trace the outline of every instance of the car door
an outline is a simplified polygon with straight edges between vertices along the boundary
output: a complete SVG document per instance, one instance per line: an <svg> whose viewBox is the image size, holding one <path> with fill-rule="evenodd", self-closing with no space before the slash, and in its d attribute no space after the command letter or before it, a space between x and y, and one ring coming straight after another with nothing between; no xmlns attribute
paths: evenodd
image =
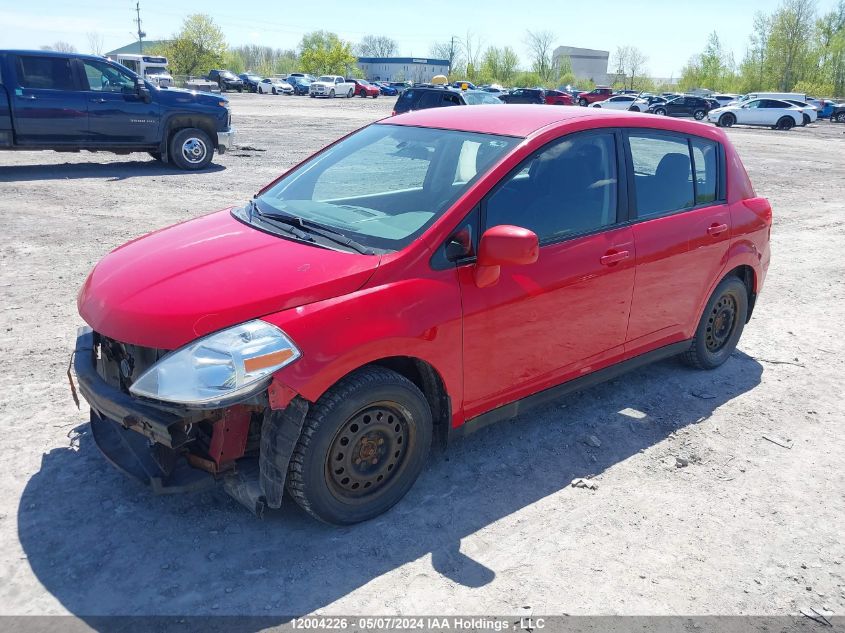
<svg viewBox="0 0 845 633"><path fill-rule="evenodd" d="M679 97L667 103L667 114L671 116L683 116L686 106L686 99L683 97Z"/></svg>
<svg viewBox="0 0 845 633"><path fill-rule="evenodd" d="M160 106L155 102L146 103L138 94L135 77L116 65L105 61L85 59L80 61L83 69L83 78L85 82L89 125L87 142L93 146L124 144L144 146L158 145L160 135Z"/></svg>
<svg viewBox="0 0 845 633"><path fill-rule="evenodd" d="M697 324L704 295L720 274L731 236L731 217L725 198L723 149L720 144L708 139L669 132L630 129L626 135L628 156L634 171L630 183L634 202L633 235L636 248L636 276L626 343L626 354L636 354L690 337Z"/></svg>
<svg viewBox="0 0 845 633"><path fill-rule="evenodd" d="M634 279L632 229L617 223L626 198L617 175L625 172L617 152L621 136L612 131L578 133L563 137L536 151L497 185L480 206L482 226L515 225L535 231L540 241L539 259L532 265L501 267L499 280L492 286L478 287L475 281L475 266L470 263L458 268L464 315L464 408L468 418L608 364L623 348Z"/></svg>
<svg viewBox="0 0 845 633"><path fill-rule="evenodd" d="M9 96L12 101L17 141L23 145L78 145L86 140L88 125L88 114L84 95L80 89L71 58L57 55L42 55L34 54L8 56L14 65L17 82Z"/></svg>
<svg viewBox="0 0 845 633"><path fill-rule="evenodd" d="M737 123L753 125L767 125L767 114L763 105L763 100L757 99L745 104L735 112L737 119Z"/></svg>

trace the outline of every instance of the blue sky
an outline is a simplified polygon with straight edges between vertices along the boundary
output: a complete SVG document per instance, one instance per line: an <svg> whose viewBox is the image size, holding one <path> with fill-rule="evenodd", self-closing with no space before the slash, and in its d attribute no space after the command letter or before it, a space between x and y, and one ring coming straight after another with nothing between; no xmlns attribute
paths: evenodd
<svg viewBox="0 0 845 633"><path fill-rule="evenodd" d="M353 42L368 34L389 35L398 41L401 55L427 56L432 41L449 39L453 35L464 39L468 29L486 45L512 45L527 66L529 57L523 43L525 30L550 30L556 34L558 44L614 51L620 45L635 45L647 54L649 75L663 77L677 76L689 57L702 49L709 33L715 29L739 62L743 56L755 11L773 12L778 3L774 0L576 0L559 0L518 3L513 0L427 0L418 3L407 0L311 0L302 3L207 0L141 0L141 18L149 39L164 38L177 31L186 14L201 12L210 14L222 28L231 45L253 43L293 49L305 32L317 29L328 29ZM135 0L35 0L28 2L0 0L0 48L37 48L60 39L74 44L80 52L90 52L86 34L94 30L102 35L106 52L134 40ZM836 0L817 0L819 12L830 11Z"/></svg>

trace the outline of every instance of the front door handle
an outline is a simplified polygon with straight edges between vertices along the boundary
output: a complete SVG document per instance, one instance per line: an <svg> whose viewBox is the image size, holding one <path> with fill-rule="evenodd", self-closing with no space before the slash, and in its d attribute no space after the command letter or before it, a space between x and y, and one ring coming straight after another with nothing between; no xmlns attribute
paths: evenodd
<svg viewBox="0 0 845 633"><path fill-rule="evenodd" d="M92 98L89 100L93 103L105 103L108 101L104 98Z"/></svg>
<svg viewBox="0 0 845 633"><path fill-rule="evenodd" d="M629 251L619 251L611 250L604 255L600 258L600 262L602 265L609 266L615 265L615 264L628 258L630 255Z"/></svg>
<svg viewBox="0 0 845 633"><path fill-rule="evenodd" d="M715 238L728 230L728 225L723 223L724 224L718 224L714 223L707 229L707 233Z"/></svg>
<svg viewBox="0 0 845 633"><path fill-rule="evenodd" d="M37 97L34 95L20 95L20 97L18 98L29 100L36 100Z"/></svg>

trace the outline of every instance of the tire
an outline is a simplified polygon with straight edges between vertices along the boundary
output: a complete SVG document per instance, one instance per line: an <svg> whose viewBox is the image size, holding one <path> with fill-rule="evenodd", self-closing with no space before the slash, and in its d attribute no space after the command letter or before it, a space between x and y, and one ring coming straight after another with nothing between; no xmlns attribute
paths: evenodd
<svg viewBox="0 0 845 633"><path fill-rule="evenodd" d="M372 95L373 100L374 99L377 99L379 95L377 92L376 94Z"/></svg>
<svg viewBox="0 0 845 633"><path fill-rule="evenodd" d="M795 123L792 117L788 116L785 116L778 120L777 125L777 129L785 131L791 130L794 127Z"/></svg>
<svg viewBox="0 0 845 633"><path fill-rule="evenodd" d="M706 113L707 114L705 110L695 110L693 114L694 119L698 121L702 120L706 117Z"/></svg>
<svg viewBox="0 0 845 633"><path fill-rule="evenodd" d="M698 326L690 349L682 355L682 359L691 366L700 369L714 369L724 363L735 349L740 338L746 321L748 308L748 292L744 283L737 277L731 276L722 280L716 288L708 301Z"/></svg>
<svg viewBox="0 0 845 633"><path fill-rule="evenodd" d="M720 116L718 123L720 127L731 127L735 124L736 120L735 115L727 113Z"/></svg>
<svg viewBox="0 0 845 633"><path fill-rule="evenodd" d="M315 95L313 94L309 94L309 97L314 98L315 98Z"/></svg>
<svg viewBox="0 0 845 633"><path fill-rule="evenodd" d="M835 115L835 117L831 117L831 120L835 120L837 122L841 123L845 123L845 112L841 112Z"/></svg>
<svg viewBox="0 0 845 633"><path fill-rule="evenodd" d="M242 93L243 91L243 87L238 87L237 90L238 93Z"/></svg>
<svg viewBox="0 0 845 633"><path fill-rule="evenodd" d="M329 98L335 98L335 93L334 89L331 89L329 94Z"/></svg>
<svg viewBox="0 0 845 633"><path fill-rule="evenodd" d="M361 90L359 93L359 96L362 98L366 98L367 94L365 90Z"/></svg>
<svg viewBox="0 0 845 633"><path fill-rule="evenodd" d="M274 87L272 90L272 94L275 95L277 95L278 94L276 89Z"/></svg>
<svg viewBox="0 0 845 633"><path fill-rule="evenodd" d="M354 89L352 88L350 88L346 96L348 98L352 98L354 95Z"/></svg>
<svg viewBox="0 0 845 633"><path fill-rule="evenodd" d="M587 100L583 98L579 100L579 105L582 107L586 107L588 104Z"/></svg>
<svg viewBox="0 0 845 633"><path fill-rule="evenodd" d="M660 116L666 116L667 112L664 108L657 108L654 110L654 114Z"/></svg>
<svg viewBox="0 0 845 633"><path fill-rule="evenodd" d="M811 122L810 116L805 113L803 115L803 126L806 126L810 124Z"/></svg>
<svg viewBox="0 0 845 633"><path fill-rule="evenodd" d="M170 140L169 147L169 156L172 163L181 169L188 170L199 170L204 168L211 162L214 152L214 146L207 133L197 128L185 128L174 133Z"/></svg>
<svg viewBox="0 0 845 633"><path fill-rule="evenodd" d="M313 517L330 524L347 525L371 519L385 512L402 498L415 482L425 463L432 437L431 411L424 396L414 384L399 374L383 367L369 366L353 372L327 391L309 411L288 468L287 489L297 504Z"/></svg>

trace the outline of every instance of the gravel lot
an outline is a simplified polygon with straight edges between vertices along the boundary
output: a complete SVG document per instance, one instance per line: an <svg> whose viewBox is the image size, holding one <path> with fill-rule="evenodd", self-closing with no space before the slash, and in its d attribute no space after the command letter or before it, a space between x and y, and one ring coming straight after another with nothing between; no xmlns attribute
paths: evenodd
<svg viewBox="0 0 845 633"><path fill-rule="evenodd" d="M674 361L662 362L481 432L433 456L415 488L392 512L366 524L342 529L317 524L291 503L261 522L222 493L156 498L108 466L96 449L87 428L87 408L75 409L64 377L78 324L75 296L90 267L112 248L143 233L246 199L278 173L340 135L390 114L394 98L319 101L305 98L231 95L238 147L200 174L178 172L141 155L0 153L0 282L2 286L0 413L0 614L249 614L277 616L315 612L346 614L785 614L810 606L845 614L845 363L845 215L845 126L825 122L788 132L729 129L757 189L774 206L773 260L766 286L734 358L716 372L695 372ZM598 490L571 488L573 478L594 476Z"/></svg>

